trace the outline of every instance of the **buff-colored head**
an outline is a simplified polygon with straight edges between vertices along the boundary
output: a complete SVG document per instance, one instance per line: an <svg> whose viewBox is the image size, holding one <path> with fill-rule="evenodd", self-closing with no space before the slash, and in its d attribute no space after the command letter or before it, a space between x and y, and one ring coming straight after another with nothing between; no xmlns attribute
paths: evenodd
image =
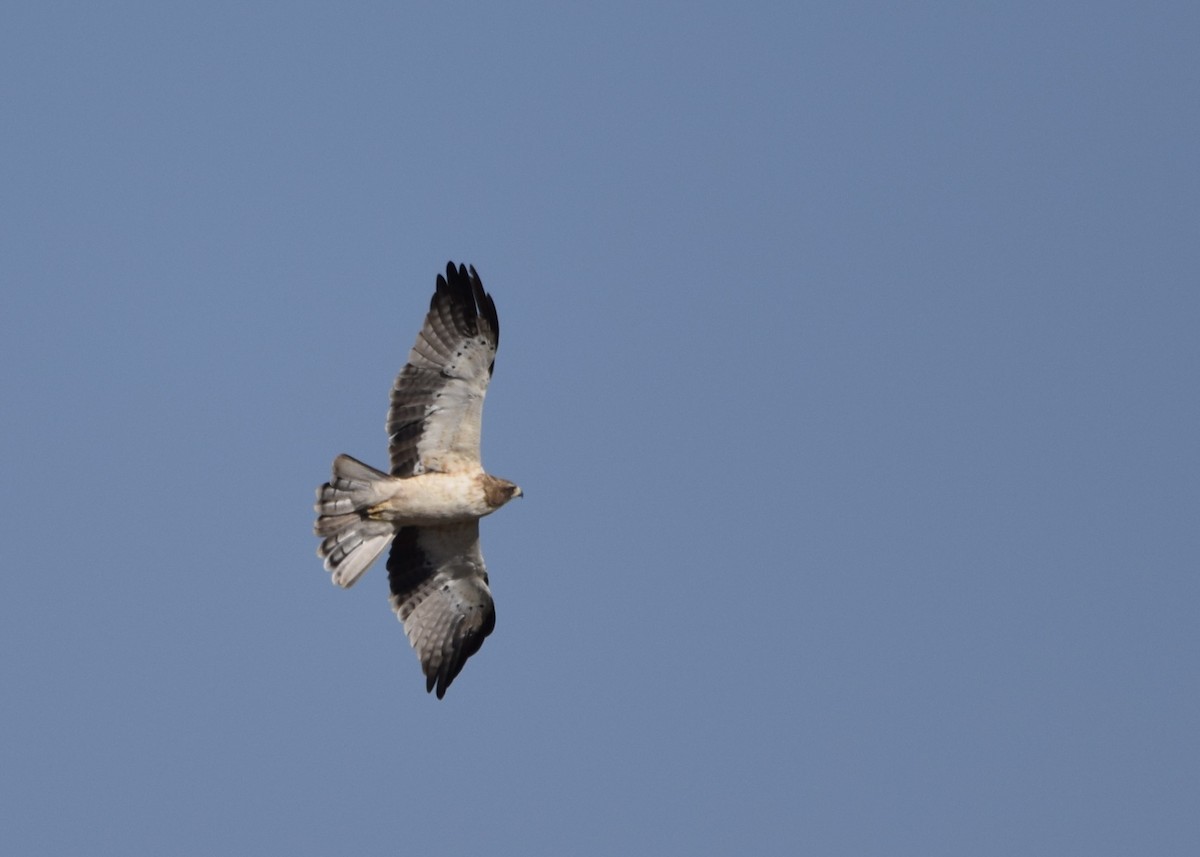
<svg viewBox="0 0 1200 857"><path fill-rule="evenodd" d="M481 483L487 504L494 510L502 506L515 497L523 496L522 489L510 481L484 474L481 479Z"/></svg>

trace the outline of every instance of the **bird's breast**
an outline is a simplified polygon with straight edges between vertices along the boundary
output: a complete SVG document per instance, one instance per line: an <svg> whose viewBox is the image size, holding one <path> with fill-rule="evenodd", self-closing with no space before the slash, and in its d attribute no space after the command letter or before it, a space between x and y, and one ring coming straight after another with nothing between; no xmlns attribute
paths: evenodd
<svg viewBox="0 0 1200 857"><path fill-rule="evenodd" d="M437 525L478 519L492 511L486 501L477 473L425 473L416 476L392 479L392 495L371 508L368 515L373 519L389 521L401 526Z"/></svg>

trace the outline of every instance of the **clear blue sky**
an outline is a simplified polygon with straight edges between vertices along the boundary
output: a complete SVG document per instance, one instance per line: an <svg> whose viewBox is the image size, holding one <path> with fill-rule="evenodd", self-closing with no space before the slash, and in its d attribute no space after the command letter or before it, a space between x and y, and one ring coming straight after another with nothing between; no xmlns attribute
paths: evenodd
<svg viewBox="0 0 1200 857"><path fill-rule="evenodd" d="M1193 855L1200 852L1200 12L1195 3L440 4L10 3L0 30L0 428L3 442L0 748L4 854L571 855ZM334 589L315 554L311 495L340 451L383 466L387 395L447 259L475 264L499 308L503 334L484 424L484 463L528 495L482 524L499 625L441 702L428 695L376 567L350 592Z"/></svg>

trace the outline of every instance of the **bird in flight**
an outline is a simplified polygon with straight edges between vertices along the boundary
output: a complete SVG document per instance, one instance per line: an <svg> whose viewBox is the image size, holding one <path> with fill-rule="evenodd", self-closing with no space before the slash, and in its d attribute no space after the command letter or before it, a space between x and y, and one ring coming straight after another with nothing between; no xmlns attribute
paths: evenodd
<svg viewBox="0 0 1200 857"><path fill-rule="evenodd" d="M495 626L495 609L479 541L479 520L523 493L515 483L486 474L481 465L480 440L483 401L493 371L500 330L495 306L473 267L447 265L445 277L439 275L428 313L407 361L393 384L388 415L390 473L381 472L343 453L333 461L331 480L317 489L315 534L323 539L317 550L336 585L350 588L390 544L387 562L392 606L422 664L428 691L435 690L439 699Z"/></svg>

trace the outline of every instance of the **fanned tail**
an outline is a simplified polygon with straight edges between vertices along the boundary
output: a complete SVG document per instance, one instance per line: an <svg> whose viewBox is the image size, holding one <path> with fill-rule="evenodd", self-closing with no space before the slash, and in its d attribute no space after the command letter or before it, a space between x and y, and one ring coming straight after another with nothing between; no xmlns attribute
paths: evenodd
<svg viewBox="0 0 1200 857"><path fill-rule="evenodd" d="M313 505L318 516L314 526L314 534L325 537L317 549L335 584L344 587L352 586L393 539L396 530L391 523L367 518L366 511L388 497L386 483L391 477L347 455L339 455L333 462L331 481L317 489L317 502Z"/></svg>

